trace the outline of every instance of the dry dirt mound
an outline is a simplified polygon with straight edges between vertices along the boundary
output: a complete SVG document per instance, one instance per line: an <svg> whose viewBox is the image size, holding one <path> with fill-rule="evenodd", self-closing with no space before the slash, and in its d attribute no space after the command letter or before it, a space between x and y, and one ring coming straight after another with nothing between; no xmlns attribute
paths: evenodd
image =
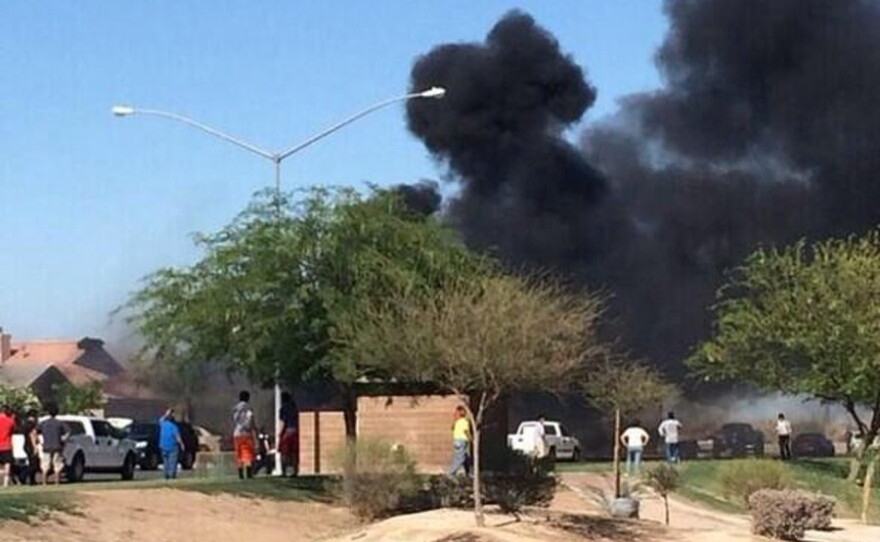
<svg viewBox="0 0 880 542"><path fill-rule="evenodd" d="M293 542L323 539L352 529L357 525L346 510L317 503L282 502L244 498L228 495L206 495L194 492L166 489L137 490L89 491L78 493L79 513L75 515L60 515L38 525L10 522L0 525L0 542L182 542L195 541L218 542L253 541L258 542Z"/></svg>
<svg viewBox="0 0 880 542"><path fill-rule="evenodd" d="M590 515L554 512L540 513L517 521L510 516L498 514L486 514L486 528L476 528L473 513L468 511L444 509L396 517L365 527L359 531L335 538L332 542L556 542L582 540L614 542L650 542L676 539L663 536L663 529L653 525L625 522L617 522Z"/></svg>

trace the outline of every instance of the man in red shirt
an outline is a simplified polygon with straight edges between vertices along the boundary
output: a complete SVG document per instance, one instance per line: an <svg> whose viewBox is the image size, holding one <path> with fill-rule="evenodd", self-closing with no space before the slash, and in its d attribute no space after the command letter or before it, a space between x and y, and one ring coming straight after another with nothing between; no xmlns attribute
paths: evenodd
<svg viewBox="0 0 880 542"><path fill-rule="evenodd" d="M15 419L12 413L12 410L9 405L3 405L0 415L0 466L3 470L3 487L8 487L10 478L11 470L14 460L12 448L12 436L15 426Z"/></svg>

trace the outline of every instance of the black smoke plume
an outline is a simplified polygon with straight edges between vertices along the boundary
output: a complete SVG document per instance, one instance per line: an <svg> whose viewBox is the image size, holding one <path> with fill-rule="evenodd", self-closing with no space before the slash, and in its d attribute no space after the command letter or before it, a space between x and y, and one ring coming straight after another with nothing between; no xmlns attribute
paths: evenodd
<svg viewBox="0 0 880 542"><path fill-rule="evenodd" d="M442 45L417 61L412 73L413 89L443 84L449 96L443 103L411 102L408 111L410 128L436 156L447 163L461 190L449 206L450 217L471 245L496 251L506 262L555 268L591 286L608 288L625 344L676 373L687 350L710 330L708 308L725 272L758 246L787 243L804 236L812 238L861 232L880 221L880 2L865 0L668 0L664 6L671 27L655 58L665 84L657 91L626 97L617 115L585 130L580 150L571 148L561 137L561 129L577 121L596 95L578 66L561 52L555 40L524 14L505 15L482 44Z"/></svg>

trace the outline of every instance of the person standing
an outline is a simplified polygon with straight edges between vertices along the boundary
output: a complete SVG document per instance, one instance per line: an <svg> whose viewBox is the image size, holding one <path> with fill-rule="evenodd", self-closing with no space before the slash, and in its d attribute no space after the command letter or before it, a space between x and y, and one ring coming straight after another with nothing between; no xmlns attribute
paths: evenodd
<svg viewBox="0 0 880 542"><path fill-rule="evenodd" d="M455 408L455 416L452 428L453 436L453 453L452 462L448 472L449 476L454 476L460 469L464 470L466 475L470 475L469 454L469 450L471 439L471 430L466 411L464 407L460 405Z"/></svg>
<svg viewBox="0 0 880 542"><path fill-rule="evenodd" d="M784 413L779 413L776 424L776 432L777 434L780 457L782 461L790 460L792 456L791 452L790 443L792 432L792 428L790 422L785 417Z"/></svg>
<svg viewBox="0 0 880 542"><path fill-rule="evenodd" d="M14 415L11 407L8 404L3 406L0 412L0 466L3 470L3 487L8 487L14 462L14 458L12 444L12 436L14 432L16 424Z"/></svg>
<svg viewBox="0 0 880 542"><path fill-rule="evenodd" d="M37 474L40 470L40 449L38 431L37 412L32 409L26 413L23 427L24 445L24 450L28 462L26 476L26 483L29 485L36 485L36 480Z"/></svg>
<svg viewBox="0 0 880 542"><path fill-rule="evenodd" d="M239 396L239 401L234 407L232 413L234 446L239 475L239 479L252 478L255 455L256 432L255 428L254 413L249 403L250 395L249 391L240 391Z"/></svg>
<svg viewBox="0 0 880 542"><path fill-rule="evenodd" d="M59 485L61 472L64 467L63 448L69 434L65 425L57 419L58 409L57 404L51 403L46 406L48 418L39 423L38 430L41 437L40 452L40 458L43 486L48 483L49 472L52 471L54 484Z"/></svg>
<svg viewBox="0 0 880 542"><path fill-rule="evenodd" d="M185 451L185 447L181 437L180 430L175 419L175 413L173 409L168 409L164 415L159 419L159 448L163 463L164 478L167 480L176 479L179 456Z"/></svg>
<svg viewBox="0 0 880 542"><path fill-rule="evenodd" d="M542 414L537 417L537 422L535 425L532 435L533 442L532 445L533 452L536 458L543 458L547 456L548 452L548 448L546 440L546 435L545 424L546 420L545 416Z"/></svg>
<svg viewBox="0 0 880 542"><path fill-rule="evenodd" d="M670 411L667 416L667 419L662 422L658 429L658 433L664 440L666 448L666 458L669 463L681 463L680 453L679 434L682 427L680 421L675 418L674 412Z"/></svg>
<svg viewBox="0 0 880 542"><path fill-rule="evenodd" d="M644 449L650 439L649 434L640 426L640 422L636 420L624 431L620 438L622 443L626 448L626 475L638 474Z"/></svg>
<svg viewBox="0 0 880 542"><path fill-rule="evenodd" d="M294 477L298 474L298 459L299 447L298 424L298 408L290 393L284 392L281 397L282 404L279 417L282 425L281 433L278 439L279 445L278 449L281 462L281 469L282 477L286 476L286 470L288 466L292 467Z"/></svg>

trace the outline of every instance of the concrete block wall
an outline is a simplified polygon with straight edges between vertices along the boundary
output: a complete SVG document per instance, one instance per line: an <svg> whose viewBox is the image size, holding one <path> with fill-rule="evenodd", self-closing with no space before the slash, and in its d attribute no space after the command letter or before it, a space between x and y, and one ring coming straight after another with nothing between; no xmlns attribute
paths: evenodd
<svg viewBox="0 0 880 542"><path fill-rule="evenodd" d="M420 472L433 473L443 472L448 466L451 458L451 430L454 409L460 403L454 396L388 397L358 397L357 431L359 437L382 438L392 443L402 445L415 460Z"/></svg>
<svg viewBox="0 0 880 542"><path fill-rule="evenodd" d="M336 472L333 457L345 442L345 426L343 413L339 411L309 411L299 413L299 462L301 474L324 474ZM318 437L316 447L316 433Z"/></svg>

